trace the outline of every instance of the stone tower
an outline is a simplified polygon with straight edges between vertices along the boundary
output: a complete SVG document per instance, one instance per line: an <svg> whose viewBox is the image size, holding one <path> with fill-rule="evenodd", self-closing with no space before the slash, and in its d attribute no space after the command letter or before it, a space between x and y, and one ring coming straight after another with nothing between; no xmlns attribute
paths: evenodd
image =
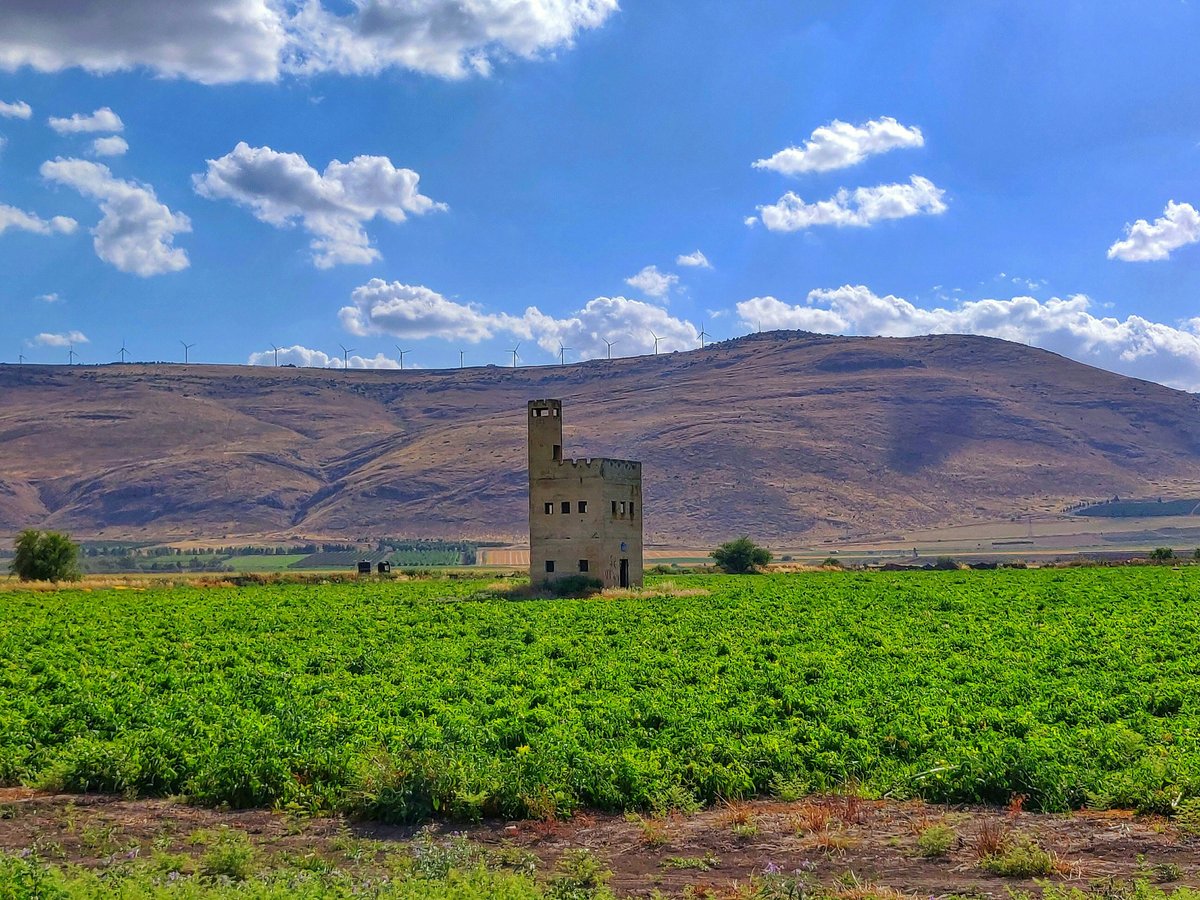
<svg viewBox="0 0 1200 900"><path fill-rule="evenodd" d="M549 399L528 402L528 440L530 563L531 583L537 584L572 575L583 575L600 580L605 587L641 586L643 576L641 462L610 459L566 459L563 452L561 400Z"/></svg>

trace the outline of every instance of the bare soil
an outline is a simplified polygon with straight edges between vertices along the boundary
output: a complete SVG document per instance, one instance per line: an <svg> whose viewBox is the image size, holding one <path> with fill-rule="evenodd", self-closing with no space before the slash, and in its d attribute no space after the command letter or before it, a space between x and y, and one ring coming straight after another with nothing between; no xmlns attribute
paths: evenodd
<svg viewBox="0 0 1200 900"><path fill-rule="evenodd" d="M565 851L586 847L614 872L611 884L618 896L643 897L655 889L674 897L689 887L699 896L724 897L766 872L803 872L830 888L862 893L865 887L933 897L951 894L1007 898L1011 889L1037 890L1035 879L998 877L979 867L980 855L1006 835L1027 837L1055 857L1051 880L1088 889L1145 879L1171 886L1200 886L1200 839L1185 835L1166 819L1120 811L1082 811L1065 814L1033 814L1018 809L866 800L839 796L810 798L790 803L763 801L734 804L659 818L587 813L563 821L488 822L471 826L432 825L434 834L460 833L490 849L513 848L534 854L547 874ZM421 830L331 817L311 818L264 810L235 811L200 808L165 800L134 800L108 795L61 795L0 788L0 852L36 851L46 861L103 868L158 851L198 856L204 849L194 835L223 826L245 831L268 865L321 856L334 866L346 866L351 847L368 848L368 865L408 846ZM930 859L920 854L917 840L924 830L939 823L954 832L946 855Z"/></svg>

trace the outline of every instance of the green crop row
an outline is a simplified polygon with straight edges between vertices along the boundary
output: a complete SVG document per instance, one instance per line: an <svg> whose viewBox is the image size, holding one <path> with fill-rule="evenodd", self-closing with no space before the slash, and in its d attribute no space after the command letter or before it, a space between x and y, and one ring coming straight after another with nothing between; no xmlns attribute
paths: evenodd
<svg viewBox="0 0 1200 900"><path fill-rule="evenodd" d="M0 594L0 783L191 797L200 803L346 810L384 820L411 821L427 817L546 816L586 807L606 809L675 807L768 793L790 795L855 786L864 792L934 800L1003 802L1020 792L1034 808L1059 809L1097 803L1163 811L1200 794L1200 570L1157 568L905 573L815 573L751 577L678 576L641 597L516 602L470 580L195 589Z"/></svg>

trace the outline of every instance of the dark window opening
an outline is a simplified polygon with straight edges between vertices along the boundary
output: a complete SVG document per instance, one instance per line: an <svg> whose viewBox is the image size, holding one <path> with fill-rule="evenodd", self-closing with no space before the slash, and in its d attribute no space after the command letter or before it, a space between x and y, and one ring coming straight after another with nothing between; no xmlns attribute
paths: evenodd
<svg viewBox="0 0 1200 900"><path fill-rule="evenodd" d="M545 502L544 505L544 513L548 515L553 514L554 508L554 504L551 502Z"/></svg>
<svg viewBox="0 0 1200 900"><path fill-rule="evenodd" d="M571 510L571 506L570 501L561 501L561 512L564 514L569 514Z"/></svg>
<svg viewBox="0 0 1200 900"><path fill-rule="evenodd" d="M611 503L611 513L614 518L617 514L617 501L613 500Z"/></svg>
<svg viewBox="0 0 1200 900"><path fill-rule="evenodd" d="M545 571L548 573L553 573L555 570L555 562L552 560L547 560L545 564Z"/></svg>
<svg viewBox="0 0 1200 900"><path fill-rule="evenodd" d="M581 573L589 571L589 561L586 559L580 559L579 562L579 570Z"/></svg>
<svg viewBox="0 0 1200 900"><path fill-rule="evenodd" d="M619 586L623 588L630 587L629 559L620 559L619 564Z"/></svg>
<svg viewBox="0 0 1200 900"><path fill-rule="evenodd" d="M561 461L562 457L562 450L561 445L553 445L552 457L554 461Z"/></svg>
<svg viewBox="0 0 1200 900"><path fill-rule="evenodd" d="M635 505L631 502L629 506L629 514L631 519L635 517Z"/></svg>
<svg viewBox="0 0 1200 900"><path fill-rule="evenodd" d="M579 501L577 504L577 509L579 513L587 513L587 501Z"/></svg>

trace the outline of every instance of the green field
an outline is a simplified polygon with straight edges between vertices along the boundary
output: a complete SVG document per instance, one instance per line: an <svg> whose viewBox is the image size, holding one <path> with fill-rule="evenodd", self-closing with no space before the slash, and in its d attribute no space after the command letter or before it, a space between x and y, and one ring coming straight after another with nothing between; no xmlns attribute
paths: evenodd
<svg viewBox="0 0 1200 900"><path fill-rule="evenodd" d="M252 555L233 556L225 560L225 564L237 572L281 572L286 571L294 564L306 558L307 554L267 555L256 554Z"/></svg>
<svg viewBox="0 0 1200 900"><path fill-rule="evenodd" d="M578 808L665 808L768 793L793 795L854 785L869 793L936 800L1004 802L1019 792L1040 808L1111 805L1166 811L1200 791L1200 569L1141 568L905 573L813 573L751 577L685 576L653 580L645 598L510 601L481 581L433 579L394 583L0 593L0 784L188 796L200 803L338 809L386 820L559 815Z"/></svg>

